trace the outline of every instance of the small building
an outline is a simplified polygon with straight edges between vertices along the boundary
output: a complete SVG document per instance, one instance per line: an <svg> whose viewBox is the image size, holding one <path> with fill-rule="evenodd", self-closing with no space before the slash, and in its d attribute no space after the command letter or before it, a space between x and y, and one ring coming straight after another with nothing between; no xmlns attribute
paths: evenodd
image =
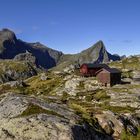
<svg viewBox="0 0 140 140"><path fill-rule="evenodd" d="M106 86L110 85L108 86L112 86L116 84L120 84L121 82L121 71L118 71L120 70L114 68L110 68L108 65L104 64L85 63L81 65L80 68L80 72L82 76L89 77L93 77L91 76L97 77L98 81L103 85Z"/></svg>
<svg viewBox="0 0 140 140"><path fill-rule="evenodd" d="M96 72L103 68L109 68L108 65L104 64L99 64L89 63L85 63L81 65L80 68L80 72L82 76L88 77L92 76L96 76Z"/></svg>
<svg viewBox="0 0 140 140"><path fill-rule="evenodd" d="M96 72L96 76L98 80L102 85L107 86L112 86L116 84L120 84L121 82L121 71L117 70L119 69L111 68L104 68L100 69L100 70Z"/></svg>

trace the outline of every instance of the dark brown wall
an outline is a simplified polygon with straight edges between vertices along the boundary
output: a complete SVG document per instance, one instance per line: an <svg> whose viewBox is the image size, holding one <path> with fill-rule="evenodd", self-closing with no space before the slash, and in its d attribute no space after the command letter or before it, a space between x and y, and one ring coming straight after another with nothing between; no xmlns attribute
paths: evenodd
<svg viewBox="0 0 140 140"><path fill-rule="evenodd" d="M121 73L111 73L111 84L112 86L116 84L120 84L121 82Z"/></svg>
<svg viewBox="0 0 140 140"><path fill-rule="evenodd" d="M100 83L101 82L103 84L110 84L110 73L107 73L101 72L96 75L98 76L96 76Z"/></svg>

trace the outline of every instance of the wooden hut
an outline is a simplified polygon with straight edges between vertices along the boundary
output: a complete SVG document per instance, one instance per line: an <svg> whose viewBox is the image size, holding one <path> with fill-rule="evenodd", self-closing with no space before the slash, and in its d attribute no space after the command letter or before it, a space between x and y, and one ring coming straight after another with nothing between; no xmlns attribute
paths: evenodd
<svg viewBox="0 0 140 140"><path fill-rule="evenodd" d="M117 70L119 69L111 68L104 68L100 69L100 70L96 72L96 76L98 80L102 85L107 86L112 86L116 84L120 84L121 82L121 71Z"/></svg>

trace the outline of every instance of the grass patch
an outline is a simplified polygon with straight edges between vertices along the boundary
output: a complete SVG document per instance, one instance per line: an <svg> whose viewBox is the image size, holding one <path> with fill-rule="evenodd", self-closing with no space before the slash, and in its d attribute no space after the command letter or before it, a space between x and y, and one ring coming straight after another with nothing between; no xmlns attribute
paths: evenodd
<svg viewBox="0 0 140 140"><path fill-rule="evenodd" d="M127 132L124 130L122 132L120 138L122 140L140 140L140 126L138 129L138 132L136 136L132 135L131 133Z"/></svg>
<svg viewBox="0 0 140 140"><path fill-rule="evenodd" d="M83 81L80 81L78 87L80 89L84 89L84 85Z"/></svg>
<svg viewBox="0 0 140 140"><path fill-rule="evenodd" d="M92 115L98 111L100 110L96 110L94 107L94 105L88 102L83 102L79 100L69 99L68 104L69 107L75 111L75 113L88 122L92 124L92 120L94 117L93 116L95 115Z"/></svg>
<svg viewBox="0 0 140 140"><path fill-rule="evenodd" d="M19 117L23 117L32 115L37 114L46 113L44 114L54 115L59 117L63 117L63 116L51 110L44 109L39 106L33 104L29 104L28 108L24 111L23 111L21 115L17 116Z"/></svg>
<svg viewBox="0 0 140 140"><path fill-rule="evenodd" d="M105 90L100 90L96 92L96 95L95 93L93 98L98 101L103 101L111 98L109 97L111 96L108 96Z"/></svg>
<svg viewBox="0 0 140 140"><path fill-rule="evenodd" d="M0 90L1 94L9 91L11 88L9 85L0 85Z"/></svg>
<svg viewBox="0 0 140 140"><path fill-rule="evenodd" d="M125 107L115 106L111 106L110 107L109 102L103 102L105 103L98 105L104 110L109 110L115 113L120 113L118 114L123 113L134 113L135 112L135 108L129 107L130 106Z"/></svg>
<svg viewBox="0 0 140 140"><path fill-rule="evenodd" d="M19 61L7 60L2 60L4 61L0 61L0 66L3 67L7 68L8 69L16 70L18 72L22 72L27 70L28 69L29 69L28 65L24 62Z"/></svg>
<svg viewBox="0 0 140 140"><path fill-rule="evenodd" d="M68 99L69 96L70 98L70 96L67 92L63 92L63 94L61 98L62 103L66 103Z"/></svg>
<svg viewBox="0 0 140 140"><path fill-rule="evenodd" d="M85 99L87 102L91 102L93 99L94 98L93 95L87 95L85 98Z"/></svg>
<svg viewBox="0 0 140 140"><path fill-rule="evenodd" d="M24 90L25 94L29 93L27 94L38 94L36 93L40 94L47 95L51 94L52 96L52 93L55 89L61 85L63 81L62 82L62 77L56 76L54 78L54 76L50 74L49 73L48 78L47 80L41 80L40 75L34 76L33 77L26 80L26 84L30 86L26 87L25 92Z"/></svg>
<svg viewBox="0 0 140 140"><path fill-rule="evenodd" d="M131 70L127 72L122 72L122 78L128 78L132 79L133 77L133 71Z"/></svg>
<svg viewBox="0 0 140 140"><path fill-rule="evenodd" d="M111 67L113 67L121 69L136 70L140 70L140 64L139 66L140 60L138 57L134 56L131 56L133 57L123 59L123 60L116 62L112 62L108 65ZM131 75L128 74L128 76L132 77L131 76Z"/></svg>
<svg viewBox="0 0 140 140"><path fill-rule="evenodd" d="M116 87L110 89L114 92L122 93L120 92L128 92L130 90L127 88L123 88L125 87L119 88L114 88ZM128 85L127 84L127 86L128 86Z"/></svg>
<svg viewBox="0 0 140 140"><path fill-rule="evenodd" d="M77 104L78 102L76 103L72 103L69 105L70 107L71 108L76 111L74 112L82 118L77 122L77 123L81 125L83 125L85 123L89 124L90 126L98 132L103 133L101 134L105 133L101 126L99 124L97 119L95 117L94 119L93 112L95 113L95 110L92 109L94 108L90 109L90 104L83 103L79 104Z"/></svg>

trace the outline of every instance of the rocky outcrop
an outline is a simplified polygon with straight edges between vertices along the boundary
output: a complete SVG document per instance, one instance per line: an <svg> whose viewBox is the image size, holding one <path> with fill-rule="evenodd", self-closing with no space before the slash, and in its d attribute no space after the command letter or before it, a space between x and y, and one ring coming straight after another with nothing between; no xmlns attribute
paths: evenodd
<svg viewBox="0 0 140 140"><path fill-rule="evenodd" d="M52 103L48 104L48 103L42 100L40 100L36 98L19 95L11 93L7 93L6 97L1 100L0 105L0 139L11 140L21 140L30 139L34 140L38 139L43 140L49 139L48 140L88 140L100 140L111 140L113 139L109 136L101 133L92 128L89 124L79 124L75 123L80 119L77 115L75 115L73 111L69 109L65 106L54 103ZM35 111L37 112L27 112L29 106L30 106L33 105L33 107L37 106L36 110ZM43 111L45 112L41 112L41 110Z"/></svg>
<svg viewBox="0 0 140 140"><path fill-rule="evenodd" d="M99 84L97 80L93 77L89 78L82 77L74 75L72 76L68 76L63 79L67 82L65 82L64 91L68 93L68 94L72 96L76 96L78 94L76 93L82 92L86 92L93 91L100 88L98 84Z"/></svg>
<svg viewBox="0 0 140 140"><path fill-rule="evenodd" d="M97 114L96 117L98 119L99 123L105 131L107 133L111 135L113 134L113 137L117 139L119 139L120 135L124 129L128 132L129 132L134 135L135 135L139 132L138 131L137 127L139 127L139 121L136 116L132 116L129 114L123 115L119 115L114 113L110 111L103 111L103 114Z"/></svg>
<svg viewBox="0 0 140 140"><path fill-rule="evenodd" d="M18 61L24 61L35 65L36 63L37 65L37 61L35 57L36 56L34 56L30 53L27 51L26 53L22 53L15 56L13 60Z"/></svg>
<svg viewBox="0 0 140 140"><path fill-rule="evenodd" d="M129 90L125 89L122 91L121 92L121 87L119 87L115 89L117 90L115 91L109 91L108 94L111 98L110 105L113 106L127 107L130 106L128 107L136 108L140 110L140 94L139 96L140 89L138 88L130 88Z"/></svg>
<svg viewBox="0 0 140 140"><path fill-rule="evenodd" d="M6 60L0 60L0 68L1 66L0 75L0 83L3 83L11 81L19 80L28 78L37 74L37 70L36 66L28 62L24 61L7 60Z"/></svg>

